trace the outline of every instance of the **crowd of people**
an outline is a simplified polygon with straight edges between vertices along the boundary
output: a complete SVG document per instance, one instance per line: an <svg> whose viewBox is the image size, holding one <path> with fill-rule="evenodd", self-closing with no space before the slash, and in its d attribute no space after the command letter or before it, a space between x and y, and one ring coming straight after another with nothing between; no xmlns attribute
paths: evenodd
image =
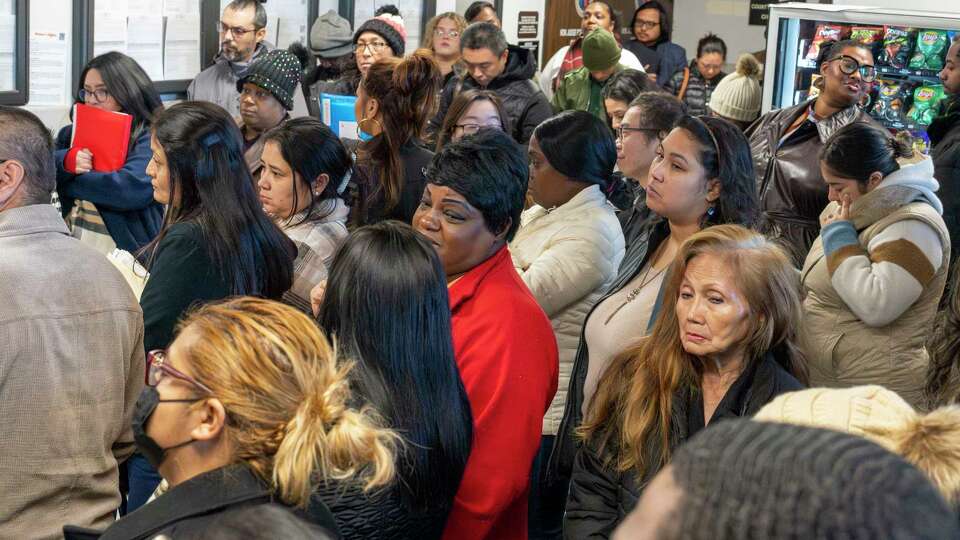
<svg viewBox="0 0 960 540"><path fill-rule="evenodd" d="M747 54L726 75L727 45L713 33L700 39L694 59L672 41L668 11L656 1L642 3L622 33L619 12L602 0L587 4L579 35L540 68L530 50L508 43L492 3L475 1L464 14L441 13L428 22L423 47L408 52L404 20L392 5L355 28L332 12L318 18L307 44L278 50L265 41L266 7L258 0L232 0L221 13L219 56L190 84L185 101L165 105L137 61L117 51L97 56L82 71L76 102L133 117L126 161L117 171L99 171L92 150L71 146L73 124L56 134L24 108L0 107L0 424L0 537L89 539L205 538L564 539L621 538L958 538L960 529L960 281L952 247L960 232L960 38L952 43L940 76L950 97L931 127L932 155L916 154L904 138L879 126L857 105L876 75L871 51L852 41L829 43L820 48L820 95L795 107L760 114L759 63ZM357 132L336 134L316 117L321 92L354 96Z"/></svg>

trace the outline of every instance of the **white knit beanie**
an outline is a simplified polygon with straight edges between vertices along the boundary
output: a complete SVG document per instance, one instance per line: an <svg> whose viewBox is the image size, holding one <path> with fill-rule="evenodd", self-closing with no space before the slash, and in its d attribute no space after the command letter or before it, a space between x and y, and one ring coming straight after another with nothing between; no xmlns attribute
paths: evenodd
<svg viewBox="0 0 960 540"><path fill-rule="evenodd" d="M737 61L736 72L728 75L721 80L713 91L708 106L716 114L722 117L745 122L752 121L758 117L761 107L761 89L757 79L761 69L759 62L751 54L743 54Z"/></svg>

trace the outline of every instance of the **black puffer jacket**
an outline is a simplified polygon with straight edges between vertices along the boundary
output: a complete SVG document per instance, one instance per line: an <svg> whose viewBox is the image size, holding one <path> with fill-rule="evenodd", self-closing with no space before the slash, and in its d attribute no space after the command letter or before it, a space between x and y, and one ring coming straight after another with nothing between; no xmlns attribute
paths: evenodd
<svg viewBox="0 0 960 540"><path fill-rule="evenodd" d="M489 83L486 89L492 91L500 97L511 126L508 131L519 144L527 144L535 127L553 115L553 109L546 97L532 79L536 72L537 64L536 60L527 49L510 45L506 68L502 74ZM447 111L456 95L465 90L481 88L469 74L451 78L442 92L438 113L429 123L428 131L432 136L440 130Z"/></svg>
<svg viewBox="0 0 960 540"><path fill-rule="evenodd" d="M419 539L428 540L441 538L453 501L437 501L433 509L414 511L408 508L401 500L396 488L367 494L357 487L346 487L333 484L328 484L317 491L314 497L324 503L332 512L342 539L347 540L386 540Z"/></svg>
<svg viewBox="0 0 960 540"><path fill-rule="evenodd" d="M702 116L708 114L707 106L713 91L726 74L721 71L714 79L706 80L699 71L695 60L690 63L689 67L676 72L664 86L667 91L679 97L679 93L683 86L684 75L689 71L689 76L685 93L682 99L687 108L689 114L695 116Z"/></svg>
<svg viewBox="0 0 960 540"><path fill-rule="evenodd" d="M813 102L808 101L793 107L769 112L756 121L746 132L750 143L762 213L759 230L775 240L780 240L789 251L795 265L800 268L820 230L819 216L828 203L828 189L820 171L819 153L827 139L840 128L854 122L869 122L879 127L875 120L855 105L815 123L808 118L781 143L786 132L803 115L807 115Z"/></svg>
<svg viewBox="0 0 960 540"><path fill-rule="evenodd" d="M609 460L600 455L588 443L577 453L570 485L563 529L564 538L578 540L607 539L616 527L636 505L644 488L661 469L657 466L648 467L640 479L633 470L622 472L615 470L615 466L604 464ZM715 411L711 423L726 419L751 416L778 395L804 388L799 382L785 370L768 354L749 371L743 373L731 387ZM673 451L697 432L690 426L691 420L698 413L702 423L702 398L698 389L683 389L673 395L670 433L670 446ZM651 444L644 450L647 456L659 455L659 444Z"/></svg>
<svg viewBox="0 0 960 540"><path fill-rule="evenodd" d="M941 115L937 117L927 130L932 145L931 154L935 168L935 177L940 184L938 195L944 206L943 217L951 237L951 245L955 246L951 251L951 266L954 265L960 250L955 247L960 246L960 94L946 102Z"/></svg>

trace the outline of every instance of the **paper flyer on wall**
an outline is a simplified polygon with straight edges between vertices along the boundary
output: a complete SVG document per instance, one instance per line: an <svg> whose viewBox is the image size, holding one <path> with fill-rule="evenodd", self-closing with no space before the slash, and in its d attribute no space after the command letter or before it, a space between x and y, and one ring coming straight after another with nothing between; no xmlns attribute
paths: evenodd
<svg viewBox="0 0 960 540"><path fill-rule="evenodd" d="M172 80L193 79L200 71L200 21L199 14L186 14L168 15L166 18L164 52L164 80Z"/></svg>
<svg viewBox="0 0 960 540"><path fill-rule="evenodd" d="M127 54L139 63L153 81L164 80L163 42L164 34L164 21L161 15L131 15L128 19L128 31Z"/></svg>
<svg viewBox="0 0 960 540"><path fill-rule="evenodd" d="M60 105L69 102L67 89L69 69L69 45L66 34L62 32L51 32L33 31L30 35L30 105Z"/></svg>

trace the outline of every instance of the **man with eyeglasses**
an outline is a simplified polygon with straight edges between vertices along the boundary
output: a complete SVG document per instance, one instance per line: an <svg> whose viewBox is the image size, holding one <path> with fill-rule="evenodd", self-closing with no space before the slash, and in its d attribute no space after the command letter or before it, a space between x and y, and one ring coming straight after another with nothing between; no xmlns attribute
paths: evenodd
<svg viewBox="0 0 960 540"><path fill-rule="evenodd" d="M464 74L451 79L443 90L438 114L429 122L428 133L436 133L441 128L448 109L456 96L463 91L473 89L486 89L499 96L511 125L503 128L519 143L526 146L535 127L553 115L553 109L538 85L531 80L535 73L537 62L529 50L508 44L504 33L494 24L485 22L470 24L461 36L460 44L462 60L466 68Z"/></svg>
<svg viewBox="0 0 960 540"><path fill-rule="evenodd" d="M646 68L647 73L651 74L661 86L666 85L677 71L682 71L687 64L686 53L685 49L671 41L672 27L669 14L664 6L658 0L651 0L640 5L634 13L631 28L634 39L624 45L624 48L634 53L645 65L650 61L657 65Z"/></svg>
<svg viewBox="0 0 960 540"><path fill-rule="evenodd" d="M136 401L143 385L144 355L142 311L131 289L121 274L100 252L71 236L58 210L50 202L56 183L52 141L49 131L35 115L21 108L0 106L0 381L0 469L0 538L62 538L66 522L101 530L110 524L121 501L118 468L135 450L131 422Z"/></svg>
<svg viewBox="0 0 960 540"><path fill-rule="evenodd" d="M234 117L239 117L240 111L239 93L237 89L237 81L245 75L251 64L273 47L266 40L267 13L262 3L258 0L233 0L224 8L218 26L221 48L212 65L196 76L187 89L187 100L198 100L211 102L221 106ZM294 102L298 110L294 115L299 116L301 110L305 113L306 105L301 88L297 88Z"/></svg>
<svg viewBox="0 0 960 540"><path fill-rule="evenodd" d="M822 178L819 153L827 139L840 128L854 122L868 122L881 126L860 107L877 75L871 50L856 41L847 40L823 45L818 60L821 91L817 97L792 107L769 112L754 123L746 132L750 142L761 208L760 231L781 242L788 250L796 266L801 267L814 240L819 236L821 227L819 216L828 203L828 186Z"/></svg>

